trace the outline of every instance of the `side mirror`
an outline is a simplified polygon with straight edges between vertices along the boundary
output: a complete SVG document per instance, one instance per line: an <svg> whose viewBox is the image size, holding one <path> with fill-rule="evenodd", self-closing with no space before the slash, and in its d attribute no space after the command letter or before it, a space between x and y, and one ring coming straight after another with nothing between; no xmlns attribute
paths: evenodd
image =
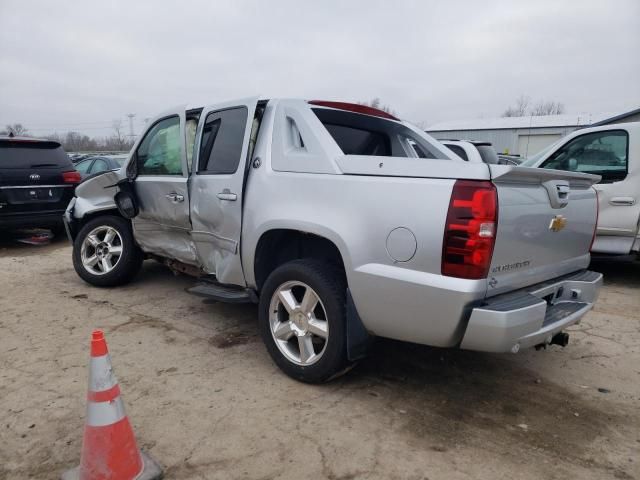
<svg viewBox="0 0 640 480"><path fill-rule="evenodd" d="M119 191L115 194L114 199L117 208L119 212L124 218L131 219L137 216L139 212L139 209L133 189L133 184L129 180L125 179L117 183Z"/></svg>

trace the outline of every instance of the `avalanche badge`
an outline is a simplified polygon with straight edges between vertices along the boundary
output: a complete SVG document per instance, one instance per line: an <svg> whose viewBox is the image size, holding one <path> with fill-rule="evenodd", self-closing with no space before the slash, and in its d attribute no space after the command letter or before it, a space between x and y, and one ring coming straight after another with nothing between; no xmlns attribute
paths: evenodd
<svg viewBox="0 0 640 480"><path fill-rule="evenodd" d="M561 215L557 215L552 218L552 219L549 226L549 229L554 232L558 232L563 229L566 225L567 221L567 219Z"/></svg>

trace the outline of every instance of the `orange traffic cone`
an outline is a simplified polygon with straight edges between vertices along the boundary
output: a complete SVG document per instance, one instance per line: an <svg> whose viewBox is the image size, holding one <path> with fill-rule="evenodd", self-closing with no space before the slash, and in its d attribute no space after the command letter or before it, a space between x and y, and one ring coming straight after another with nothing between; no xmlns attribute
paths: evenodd
<svg viewBox="0 0 640 480"><path fill-rule="evenodd" d="M162 478L162 469L156 461L138 449L133 431L126 415L118 384L112 369L111 362L103 332L96 329L92 335L87 411L82 448L80 466L66 472L62 476L62 480L154 480Z"/></svg>

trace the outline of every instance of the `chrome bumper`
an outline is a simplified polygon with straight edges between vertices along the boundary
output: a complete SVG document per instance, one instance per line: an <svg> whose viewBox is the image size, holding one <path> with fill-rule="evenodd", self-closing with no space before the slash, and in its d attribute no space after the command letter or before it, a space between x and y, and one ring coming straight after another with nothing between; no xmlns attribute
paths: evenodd
<svg viewBox="0 0 640 480"><path fill-rule="evenodd" d="M460 348L465 349L492 352L516 352L523 348L549 343L552 336L578 321L592 308L602 284L602 274L585 270L525 288L521 290L487 299L484 304L473 309Z"/></svg>

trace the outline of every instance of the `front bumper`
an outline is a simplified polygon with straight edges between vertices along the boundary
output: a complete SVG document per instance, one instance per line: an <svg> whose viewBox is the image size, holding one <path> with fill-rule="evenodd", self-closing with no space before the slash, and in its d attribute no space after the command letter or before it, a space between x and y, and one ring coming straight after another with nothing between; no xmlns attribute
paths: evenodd
<svg viewBox="0 0 640 480"><path fill-rule="evenodd" d="M464 349L492 352L517 352L519 349L549 343L552 336L578 321L592 308L602 284L602 274L592 271L584 270L528 287L518 291L489 298L480 306L473 309L460 347Z"/></svg>

